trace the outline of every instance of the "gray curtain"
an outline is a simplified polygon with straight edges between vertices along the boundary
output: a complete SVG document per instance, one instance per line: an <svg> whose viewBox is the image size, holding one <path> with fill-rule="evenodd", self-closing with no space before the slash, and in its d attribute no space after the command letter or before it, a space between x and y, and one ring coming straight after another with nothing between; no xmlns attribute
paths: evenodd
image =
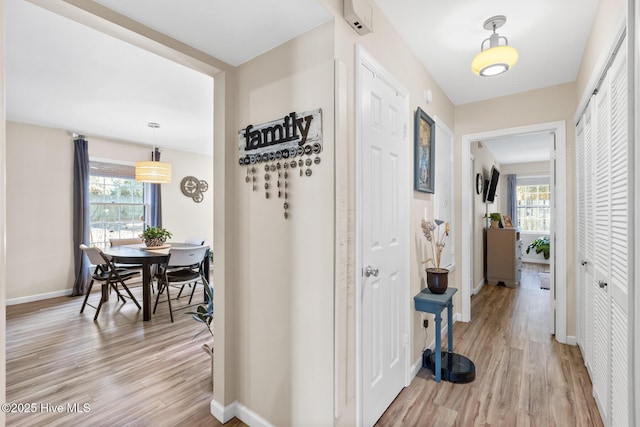
<svg viewBox="0 0 640 427"><path fill-rule="evenodd" d="M149 205L149 210L146 223L151 226L162 227L161 198L161 184L147 184L146 193L148 195L147 202ZM161 154L159 149L155 148L154 152L152 152L152 161L160 161L160 156Z"/></svg>
<svg viewBox="0 0 640 427"><path fill-rule="evenodd" d="M74 261L75 280L72 292L72 296L84 295L86 290L86 279L88 276L90 266L87 258L78 246L83 243L89 244L90 228L89 179L89 167L88 142L83 136L79 136L74 142L74 167L73 198L73 227Z"/></svg>
<svg viewBox="0 0 640 427"><path fill-rule="evenodd" d="M512 218L512 222L515 228L518 226L517 209L517 175L513 174L506 175L507 183L507 214Z"/></svg>

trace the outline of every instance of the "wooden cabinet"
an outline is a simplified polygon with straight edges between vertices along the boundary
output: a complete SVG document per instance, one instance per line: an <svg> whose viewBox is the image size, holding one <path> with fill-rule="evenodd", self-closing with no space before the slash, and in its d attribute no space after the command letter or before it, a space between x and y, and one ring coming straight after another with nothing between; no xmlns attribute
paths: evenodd
<svg viewBox="0 0 640 427"><path fill-rule="evenodd" d="M514 228L488 228L486 236L487 272L487 283L495 285L501 282L508 287L515 288L520 284L522 268L522 244L519 231Z"/></svg>

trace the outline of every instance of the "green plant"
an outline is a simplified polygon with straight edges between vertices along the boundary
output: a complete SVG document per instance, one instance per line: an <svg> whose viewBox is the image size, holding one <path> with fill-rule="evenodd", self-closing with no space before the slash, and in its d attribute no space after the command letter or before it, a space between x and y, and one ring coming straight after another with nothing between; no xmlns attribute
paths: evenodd
<svg viewBox="0 0 640 427"><path fill-rule="evenodd" d="M499 221L501 220L501 216L500 213L493 213L489 214L490 221Z"/></svg>
<svg viewBox="0 0 640 427"><path fill-rule="evenodd" d="M208 302L206 306L202 305L198 305L195 312L191 312L185 313L192 315L193 319L199 322L204 324L212 337L214 335L211 326L213 319L214 306L213 305L213 291L211 287L205 282L204 287ZM196 334L194 338L201 334L204 330Z"/></svg>
<svg viewBox="0 0 640 427"><path fill-rule="evenodd" d="M163 228L159 227L148 226L139 236L146 241L150 240L159 239L166 242L167 239L172 237L172 233Z"/></svg>
<svg viewBox="0 0 640 427"><path fill-rule="evenodd" d="M545 259L549 259L550 255L550 241L548 236L542 236L535 240L530 243L526 250L527 255L531 249L535 249L536 255L542 252Z"/></svg>

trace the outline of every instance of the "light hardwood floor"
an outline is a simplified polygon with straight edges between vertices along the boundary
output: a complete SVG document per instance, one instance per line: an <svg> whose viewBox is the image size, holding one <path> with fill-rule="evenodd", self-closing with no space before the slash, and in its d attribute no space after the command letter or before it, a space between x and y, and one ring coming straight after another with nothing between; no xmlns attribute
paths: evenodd
<svg viewBox="0 0 640 427"><path fill-rule="evenodd" d="M212 396L208 359L200 347L211 338L204 334L192 339L202 327L187 315L176 314L174 325L170 323L165 303L160 305L151 322L142 322L142 313L130 302L124 305L114 304L115 298L105 305L97 323L92 322L94 311L89 308L79 315L81 299L64 297L7 307L7 402L36 403L39 412L32 414L7 414L7 426L75 425L198 426L220 426L210 412L209 406ZM377 424L384 426L602 426L592 395L591 384L577 347L558 344L546 332L548 291L539 289L536 269L527 268L520 288L512 289L487 285L472 300L472 323L457 322L454 327L454 351L469 357L476 365L476 380L470 384L435 383L431 373L422 368L409 387L403 390ZM90 404L89 413L42 412L40 404L64 405L68 403ZM225 426L245 425L236 418ZM140 295L139 287L133 293Z"/></svg>
<svg viewBox="0 0 640 427"><path fill-rule="evenodd" d="M402 391L378 422L378 426L536 426L603 426L592 395L592 387L578 347L559 344L548 334L548 290L540 290L538 277L539 265L527 264L520 288L512 289L501 286L485 285L477 296L472 297L472 323L457 322L454 326L454 352L468 356L476 365L476 380L468 384L436 383L431 372L422 368L410 385Z"/></svg>
<svg viewBox="0 0 640 427"><path fill-rule="evenodd" d="M79 297L63 297L7 307L7 402L35 404L36 413L7 413L7 426L131 425L140 426L221 426L210 412L210 402L213 398L210 360L201 347L212 339L208 332L193 338L204 327L185 314L174 313L175 323L170 322L166 302L160 301L157 312L150 322L142 322L142 314L131 301L123 305L117 303L113 293L109 302L104 304L97 322L93 322L94 310L88 306L83 314L78 313L83 300ZM66 404L88 405L89 412L69 412ZM141 287L131 289L141 302ZM226 426L245 425L234 418ZM94 292L91 298L96 302L100 294ZM64 409L60 412L54 412L60 404Z"/></svg>

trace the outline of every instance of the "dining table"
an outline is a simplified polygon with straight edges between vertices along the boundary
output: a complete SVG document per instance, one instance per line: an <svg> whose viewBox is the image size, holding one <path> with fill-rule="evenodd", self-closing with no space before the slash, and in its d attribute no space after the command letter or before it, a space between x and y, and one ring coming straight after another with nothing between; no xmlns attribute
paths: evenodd
<svg viewBox="0 0 640 427"><path fill-rule="evenodd" d="M102 251L116 264L133 265L140 265L142 269L143 307L143 321L147 321L151 320L151 309L152 281L151 266L159 264L167 263L169 256L169 251L171 247L179 247L200 246L186 243L175 243L171 242L162 246L153 248L148 248L144 244L111 246ZM208 274L208 263L205 261L205 270ZM204 260L208 262L208 257Z"/></svg>

